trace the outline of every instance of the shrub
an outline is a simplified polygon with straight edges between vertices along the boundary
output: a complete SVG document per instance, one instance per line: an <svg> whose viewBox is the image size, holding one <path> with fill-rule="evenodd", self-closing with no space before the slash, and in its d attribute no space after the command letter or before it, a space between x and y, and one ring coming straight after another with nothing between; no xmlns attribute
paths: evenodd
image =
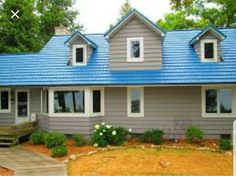
<svg viewBox="0 0 236 176"><path fill-rule="evenodd" d="M94 146L99 147L104 147L108 145L119 145L123 144L123 143L127 138L127 136L131 130L130 128L129 132L127 129L120 127L114 127L110 125L105 125L105 123L103 123L95 125L95 129L92 136L92 140L91 141Z"/></svg>
<svg viewBox="0 0 236 176"><path fill-rule="evenodd" d="M194 142L196 140L201 140L203 137L204 133L199 128L192 126L188 128L185 135L186 135L187 141L190 143Z"/></svg>
<svg viewBox="0 0 236 176"><path fill-rule="evenodd" d="M47 148L53 148L57 146L60 146L64 144L66 139L65 135L60 133L55 132L51 132L46 134L45 133L44 142Z"/></svg>
<svg viewBox="0 0 236 176"><path fill-rule="evenodd" d="M30 135L30 142L34 144L43 144L44 142L44 137L45 133L39 130L34 132Z"/></svg>
<svg viewBox="0 0 236 176"><path fill-rule="evenodd" d="M231 150L232 148L231 140L229 139L221 139L219 143L219 146L221 150Z"/></svg>
<svg viewBox="0 0 236 176"><path fill-rule="evenodd" d="M54 157L59 157L66 156L68 152L67 148L65 147L67 146L62 145L61 146L57 146L52 149L52 153L51 156Z"/></svg>
<svg viewBox="0 0 236 176"><path fill-rule="evenodd" d="M158 145L162 144L163 140L164 132L161 130L155 129L151 129L153 130L149 130L145 131L143 135L141 135L139 139L141 140L139 141L146 142L150 142L154 144Z"/></svg>
<svg viewBox="0 0 236 176"><path fill-rule="evenodd" d="M75 134L73 135L73 139L75 143L75 144L77 147L85 145L86 141L83 135L81 134Z"/></svg>

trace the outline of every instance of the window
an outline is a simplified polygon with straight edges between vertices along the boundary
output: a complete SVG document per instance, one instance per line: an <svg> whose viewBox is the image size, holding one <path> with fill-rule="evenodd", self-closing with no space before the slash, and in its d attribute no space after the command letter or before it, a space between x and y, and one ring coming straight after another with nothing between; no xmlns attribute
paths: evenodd
<svg viewBox="0 0 236 176"><path fill-rule="evenodd" d="M99 90L93 90L93 113L100 113L101 111L101 91Z"/></svg>
<svg viewBox="0 0 236 176"><path fill-rule="evenodd" d="M204 93L203 97L204 103L204 113L207 117L207 115L212 116L222 116L222 114L227 116L228 115L232 115L233 111L232 109L233 105L233 89L229 88L205 88L206 89L203 89Z"/></svg>
<svg viewBox="0 0 236 176"><path fill-rule="evenodd" d="M73 45L73 65L86 65L87 59L87 49L86 45Z"/></svg>
<svg viewBox="0 0 236 176"><path fill-rule="evenodd" d="M54 94L54 113L84 113L85 110L84 105L84 91L55 91Z"/></svg>
<svg viewBox="0 0 236 176"><path fill-rule="evenodd" d="M42 93L41 97L42 95L42 105L41 103L42 109L42 113L47 114L48 112L48 90L43 90Z"/></svg>
<svg viewBox="0 0 236 176"><path fill-rule="evenodd" d="M143 62L143 38L127 38L127 61L130 62Z"/></svg>
<svg viewBox="0 0 236 176"><path fill-rule="evenodd" d="M144 109L143 105L144 107L143 96L143 88L128 88L128 116L143 116Z"/></svg>
<svg viewBox="0 0 236 176"><path fill-rule="evenodd" d="M0 93L0 112L10 112L10 91L8 90L1 90Z"/></svg>
<svg viewBox="0 0 236 176"><path fill-rule="evenodd" d="M217 61L217 40L215 39L203 39L205 40L201 40L201 57L202 61Z"/></svg>

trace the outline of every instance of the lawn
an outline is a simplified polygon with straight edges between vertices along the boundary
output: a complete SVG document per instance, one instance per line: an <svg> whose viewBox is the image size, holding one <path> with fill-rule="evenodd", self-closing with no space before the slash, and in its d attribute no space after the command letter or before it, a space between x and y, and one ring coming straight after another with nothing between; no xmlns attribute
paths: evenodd
<svg viewBox="0 0 236 176"><path fill-rule="evenodd" d="M112 176L121 175L202 175L200 176L209 175L218 175L222 176L227 175L232 175L232 156L226 153L222 153L207 151L202 151L187 149L164 149L150 148L141 149L143 148L136 148L120 149L108 151L100 152L96 154L89 156L84 156L77 159L68 163L68 171L70 176L83 175L114 175Z"/></svg>

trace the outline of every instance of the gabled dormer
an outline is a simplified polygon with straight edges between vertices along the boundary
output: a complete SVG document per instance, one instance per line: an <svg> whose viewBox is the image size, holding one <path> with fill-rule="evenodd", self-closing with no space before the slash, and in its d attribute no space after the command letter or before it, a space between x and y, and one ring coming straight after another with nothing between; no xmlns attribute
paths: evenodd
<svg viewBox="0 0 236 176"><path fill-rule="evenodd" d="M165 35L165 32L139 12L134 9L127 14L127 16L122 19L104 35L108 39L110 46L109 51L110 49L110 69L113 70L160 70L162 66L162 42Z"/></svg>
<svg viewBox="0 0 236 176"><path fill-rule="evenodd" d="M71 36L65 43L70 49L70 54L68 59L69 61L69 65L78 66L82 66L87 65L88 62L93 50L97 48L96 44L87 37L80 32L78 31L75 32L75 33L71 35Z"/></svg>
<svg viewBox="0 0 236 176"><path fill-rule="evenodd" d="M195 51L199 58L202 62L218 62L223 61L222 57L221 56L221 41L223 41L226 37L225 35L216 28L214 26L210 25L195 36L190 42L190 46L194 47Z"/></svg>

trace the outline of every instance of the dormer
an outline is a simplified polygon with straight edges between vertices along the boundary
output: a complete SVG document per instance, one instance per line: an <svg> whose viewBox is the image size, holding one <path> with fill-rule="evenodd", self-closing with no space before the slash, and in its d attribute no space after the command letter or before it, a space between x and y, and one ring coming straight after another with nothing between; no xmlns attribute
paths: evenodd
<svg viewBox="0 0 236 176"><path fill-rule="evenodd" d="M135 9L131 11L104 35L108 39L110 46L109 51L110 49L109 57L110 55L110 69L113 70L160 70L162 66L162 45L163 39L165 35L165 32L139 12Z"/></svg>
<svg viewBox="0 0 236 176"><path fill-rule="evenodd" d="M226 37L225 35L216 28L214 26L210 25L195 36L190 42L190 46L194 47L196 53L201 61L202 62L219 62L223 61L222 57L221 56L221 41L223 41Z"/></svg>
<svg viewBox="0 0 236 176"><path fill-rule="evenodd" d="M88 62L93 50L97 48L96 44L93 42L87 37L80 32L78 31L75 32L75 33L71 35L71 37L64 43L70 48L69 61L69 65L76 66L83 66L87 65Z"/></svg>

